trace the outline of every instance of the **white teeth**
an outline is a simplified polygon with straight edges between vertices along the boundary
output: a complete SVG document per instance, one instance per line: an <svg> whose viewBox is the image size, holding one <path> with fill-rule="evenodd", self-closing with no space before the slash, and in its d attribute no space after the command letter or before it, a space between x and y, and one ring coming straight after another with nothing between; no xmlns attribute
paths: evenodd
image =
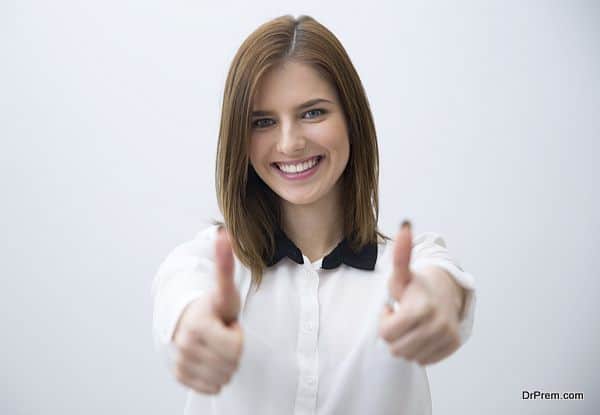
<svg viewBox="0 0 600 415"><path fill-rule="evenodd" d="M313 167L317 163L318 159L317 156L311 160L307 161L303 163L293 164L295 165L277 163L278 167L283 171L287 173L299 173L309 169Z"/></svg>

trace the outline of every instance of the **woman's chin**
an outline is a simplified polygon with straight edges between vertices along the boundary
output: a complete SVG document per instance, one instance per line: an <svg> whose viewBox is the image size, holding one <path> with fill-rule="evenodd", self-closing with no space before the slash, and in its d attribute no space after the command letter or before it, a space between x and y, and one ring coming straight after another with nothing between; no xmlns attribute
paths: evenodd
<svg viewBox="0 0 600 415"><path fill-rule="evenodd" d="M282 192L278 194L282 200L286 203L294 205L307 205L315 202L318 198L313 195L308 196L305 194L296 194L288 192Z"/></svg>

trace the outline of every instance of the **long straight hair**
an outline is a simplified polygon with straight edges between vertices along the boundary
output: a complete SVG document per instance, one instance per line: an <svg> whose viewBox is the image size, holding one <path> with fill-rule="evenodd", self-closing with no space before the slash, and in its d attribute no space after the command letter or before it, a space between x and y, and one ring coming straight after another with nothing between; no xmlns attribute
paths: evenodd
<svg viewBox="0 0 600 415"><path fill-rule="evenodd" d="M367 244L391 239L378 230L378 186L379 164L376 131L366 94L356 70L342 45L332 32L310 16L302 15L295 19L290 15L284 15L263 24L247 37L238 50L231 64L225 85L216 158L215 183L218 204L225 223L213 219L214 224L225 226L230 236L232 247L239 260L251 270L253 282L258 290L268 260L275 252L275 231L281 224L281 209L279 197L259 177L249 161L249 146L252 104L261 77L270 69L289 61L300 62L313 68L337 91L348 129L350 152L348 163L342 175L344 234L353 250L357 251Z"/></svg>

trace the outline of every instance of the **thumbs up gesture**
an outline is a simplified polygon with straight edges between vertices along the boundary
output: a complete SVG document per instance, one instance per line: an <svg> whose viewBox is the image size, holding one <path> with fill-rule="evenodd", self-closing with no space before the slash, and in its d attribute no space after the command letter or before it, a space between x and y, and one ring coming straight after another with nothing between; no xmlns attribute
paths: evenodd
<svg viewBox="0 0 600 415"><path fill-rule="evenodd" d="M226 231L220 230L217 237L215 249L216 267L216 275L217 283L212 299L213 310L216 316L220 317L223 323L227 325L236 321L240 308L240 297L234 282L233 276L234 272L234 265L233 254L228 235Z"/></svg>
<svg viewBox="0 0 600 415"><path fill-rule="evenodd" d="M398 233L393 248L393 262L392 273L388 281L389 296L394 305L386 304L380 316L379 334L388 344L392 355L415 361L422 365L434 363L441 360L456 351L460 345L459 327L459 314L464 294L462 289L446 271L441 268L434 266L423 268L417 273L410 270L410 263L412 244L411 222L405 221Z"/></svg>
<svg viewBox="0 0 600 415"><path fill-rule="evenodd" d="M238 367L243 347L243 333L237 319L240 308L240 297L234 282L234 260L229 238L225 230L220 229L215 244L215 273L216 283L215 288L187 306L177 324L173 339L177 352L176 361L173 370L178 381L200 393L209 394L218 394L222 386L228 383Z"/></svg>

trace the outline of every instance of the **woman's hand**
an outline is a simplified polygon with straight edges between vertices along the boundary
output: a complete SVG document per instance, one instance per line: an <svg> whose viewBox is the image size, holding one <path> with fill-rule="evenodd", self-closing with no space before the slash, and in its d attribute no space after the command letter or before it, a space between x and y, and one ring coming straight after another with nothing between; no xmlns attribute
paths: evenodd
<svg viewBox="0 0 600 415"><path fill-rule="evenodd" d="M218 394L223 386L228 383L238 368L243 348L244 338L242 329L236 318L240 309L239 294L234 282L234 266L233 255L228 237L225 231L220 231L215 242L216 258L216 275L217 283L213 292L209 292L192 302L185 308L174 332L173 342L176 346L177 356L173 371L178 381L199 393L208 394Z"/></svg>
<svg viewBox="0 0 600 415"><path fill-rule="evenodd" d="M465 291L445 270L434 266L422 269L417 273L412 272L409 267L412 244L412 236L409 223L405 222L397 236L393 254L393 271L388 284L390 298L398 301L393 308L388 305L385 306L380 318L379 334L389 345L390 352L395 356L417 361L420 365L435 363L452 354L460 345L459 320L465 297Z"/></svg>

